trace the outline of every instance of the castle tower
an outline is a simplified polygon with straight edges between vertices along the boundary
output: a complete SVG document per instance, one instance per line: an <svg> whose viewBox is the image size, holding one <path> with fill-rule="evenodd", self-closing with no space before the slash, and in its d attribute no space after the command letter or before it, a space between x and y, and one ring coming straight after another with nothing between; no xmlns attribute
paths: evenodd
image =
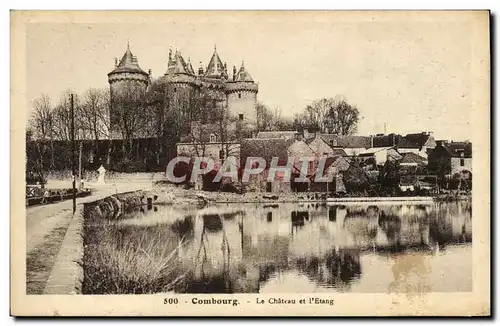
<svg viewBox="0 0 500 326"><path fill-rule="evenodd" d="M149 74L141 69L136 58L130 50L129 44L127 44L127 48L122 58L119 63L115 62L115 69L108 73L108 80L110 87L111 94L117 96L121 93L128 91L133 91L144 92L149 82Z"/></svg>
<svg viewBox="0 0 500 326"><path fill-rule="evenodd" d="M190 121L190 114L193 104L193 99L195 98L198 87L198 82L194 70L190 61L186 62L183 57L180 51L176 50L174 54L170 52L167 70L164 77L165 83L165 91L168 104L167 106L169 110L174 110L183 126L183 131L189 130L190 126L183 123Z"/></svg>
<svg viewBox="0 0 500 326"><path fill-rule="evenodd" d="M200 76L201 86L201 92L204 97L203 101L205 102L205 109L210 112L212 110L219 112L227 109L227 100L225 90L227 79L227 75L226 66L221 59L217 51L216 46L214 46L214 51L207 67L202 76ZM216 115L209 115L209 119L216 117Z"/></svg>
<svg viewBox="0 0 500 326"><path fill-rule="evenodd" d="M229 113L237 117L244 122L245 125L256 126L256 105L258 89L258 84L254 82L254 80L245 68L243 61L237 74L234 66L233 71L233 80L226 85L226 90Z"/></svg>
<svg viewBox="0 0 500 326"><path fill-rule="evenodd" d="M214 52L212 56L205 72L204 77L207 79L227 79L227 73L226 68L224 64L220 58L217 52L216 46L214 46Z"/></svg>
<svg viewBox="0 0 500 326"><path fill-rule="evenodd" d="M111 106L110 111L110 121L111 133L116 135L116 125L120 118L121 109L123 108L123 105L132 105L139 106L142 97L150 81L150 75L141 69L136 58L130 50L129 44L127 42L127 48L119 64L115 58L115 67L108 75L108 80L110 87Z"/></svg>

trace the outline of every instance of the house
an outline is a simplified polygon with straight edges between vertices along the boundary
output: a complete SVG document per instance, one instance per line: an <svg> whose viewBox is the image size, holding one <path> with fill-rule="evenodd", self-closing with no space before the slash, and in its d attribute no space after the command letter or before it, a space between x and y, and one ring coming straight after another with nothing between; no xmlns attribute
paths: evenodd
<svg viewBox="0 0 500 326"><path fill-rule="evenodd" d="M450 177L456 174L464 174L470 176L472 175L472 144L469 142L457 142L440 140L436 142L436 147L429 152L428 161L428 168L431 173Z"/></svg>
<svg viewBox="0 0 500 326"><path fill-rule="evenodd" d="M343 173L349 169L350 163L347 158L341 155L336 156L331 156L326 158L325 162L324 171L323 175L327 177L333 181L327 183L325 182L315 182L315 179L313 177L310 186L310 190L318 192L328 192L345 193L346 190L343 179Z"/></svg>
<svg viewBox="0 0 500 326"><path fill-rule="evenodd" d="M249 182L246 184L246 188L251 191L282 192L291 192L290 180L285 180L284 173L277 173L275 180L268 182L267 178L269 173L269 169L271 165L273 158L277 158L279 166L285 166L288 161L287 149L291 144L293 140L287 140L280 138L268 139L254 138L242 139L240 150L240 166L244 167L248 158L253 157L263 158L266 162L266 166L263 172L257 175L251 175Z"/></svg>
<svg viewBox="0 0 500 326"><path fill-rule="evenodd" d="M372 141L372 137L362 136L342 136L330 134L319 134L319 137L333 149L342 149L346 154L346 155L351 157L355 156L369 148L373 147Z"/></svg>
<svg viewBox="0 0 500 326"><path fill-rule="evenodd" d="M404 137L400 138L397 144L397 149L399 153L413 153L425 158L428 156L428 151L436 147L436 143L434 138L431 132L422 132L420 133L408 134Z"/></svg>
<svg viewBox="0 0 500 326"><path fill-rule="evenodd" d="M379 148L380 147L392 147L396 148L398 152L402 154L411 152L419 155L423 157L427 158L428 150L434 148L436 145L432 132L423 132L419 133L413 133L402 136L401 135L392 133L387 135L382 134L378 134L373 137L373 147Z"/></svg>
<svg viewBox="0 0 500 326"><path fill-rule="evenodd" d="M402 159L402 156L392 147L381 147L375 148L376 147L367 149L359 154L358 156L364 166L369 165L373 166L373 168L384 165L388 160L392 160L397 161Z"/></svg>

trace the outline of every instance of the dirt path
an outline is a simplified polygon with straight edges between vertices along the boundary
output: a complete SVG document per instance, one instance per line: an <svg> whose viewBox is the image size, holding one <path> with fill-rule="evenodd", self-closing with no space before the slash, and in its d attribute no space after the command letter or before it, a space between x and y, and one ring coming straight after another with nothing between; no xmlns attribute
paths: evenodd
<svg viewBox="0 0 500 326"><path fill-rule="evenodd" d="M53 267L68 228L73 216L72 212L73 204L71 200L46 205L31 207L26 210L26 269L27 294L42 294L51 271ZM77 198L77 205L87 202L93 201L118 192L123 192L137 190L139 187L132 185L125 185L109 187L104 189L96 190L93 195L81 198Z"/></svg>

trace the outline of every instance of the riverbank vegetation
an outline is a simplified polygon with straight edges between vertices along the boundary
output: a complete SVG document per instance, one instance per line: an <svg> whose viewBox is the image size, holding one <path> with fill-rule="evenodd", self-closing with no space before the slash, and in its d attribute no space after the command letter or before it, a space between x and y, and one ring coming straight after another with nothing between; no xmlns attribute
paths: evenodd
<svg viewBox="0 0 500 326"><path fill-rule="evenodd" d="M126 198L117 198L112 196L100 201L86 205L83 237L84 247L83 269L84 273L82 289L83 294L139 294L165 292L171 291L178 282L182 281L185 274L180 272L178 257L178 250L187 236L169 227L127 225L121 224L123 215L116 214L117 205L124 206L131 205L125 210L129 215L135 209L140 211L143 207L139 205L133 195Z"/></svg>

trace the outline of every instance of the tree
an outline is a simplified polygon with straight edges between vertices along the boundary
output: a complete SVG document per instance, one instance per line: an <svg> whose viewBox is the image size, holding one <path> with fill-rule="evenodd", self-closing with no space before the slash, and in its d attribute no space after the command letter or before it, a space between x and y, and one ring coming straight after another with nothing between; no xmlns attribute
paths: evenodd
<svg viewBox="0 0 500 326"><path fill-rule="evenodd" d="M259 101L256 105L256 113L257 125L256 127L257 131L283 131L294 130L294 125L292 120L288 118L282 116L281 110L278 107L272 110L264 104Z"/></svg>
<svg viewBox="0 0 500 326"><path fill-rule="evenodd" d="M100 89L90 88L83 94L83 101L80 107L81 123L81 127L88 136L96 141L97 141L103 138L109 138L109 119L110 97L109 89Z"/></svg>
<svg viewBox="0 0 500 326"><path fill-rule="evenodd" d="M392 160L387 160L381 170L379 176L379 182L381 187L386 191L391 194L396 193L399 189L400 179L401 179L399 162Z"/></svg>
<svg viewBox="0 0 500 326"><path fill-rule="evenodd" d="M296 129L300 130L307 129L312 132L316 132L329 133L339 135L353 135L357 130L357 124L359 120L359 110L355 106L348 104L344 98L338 96L334 98L324 98L313 102L305 108L303 112L294 116L293 123Z"/></svg>
<svg viewBox="0 0 500 326"><path fill-rule="evenodd" d="M49 96L44 94L39 98L35 99L33 103L33 109L31 117L29 121L30 130L31 130L33 138L42 140L51 139L53 138L53 133L54 115L51 103L51 100Z"/></svg>

